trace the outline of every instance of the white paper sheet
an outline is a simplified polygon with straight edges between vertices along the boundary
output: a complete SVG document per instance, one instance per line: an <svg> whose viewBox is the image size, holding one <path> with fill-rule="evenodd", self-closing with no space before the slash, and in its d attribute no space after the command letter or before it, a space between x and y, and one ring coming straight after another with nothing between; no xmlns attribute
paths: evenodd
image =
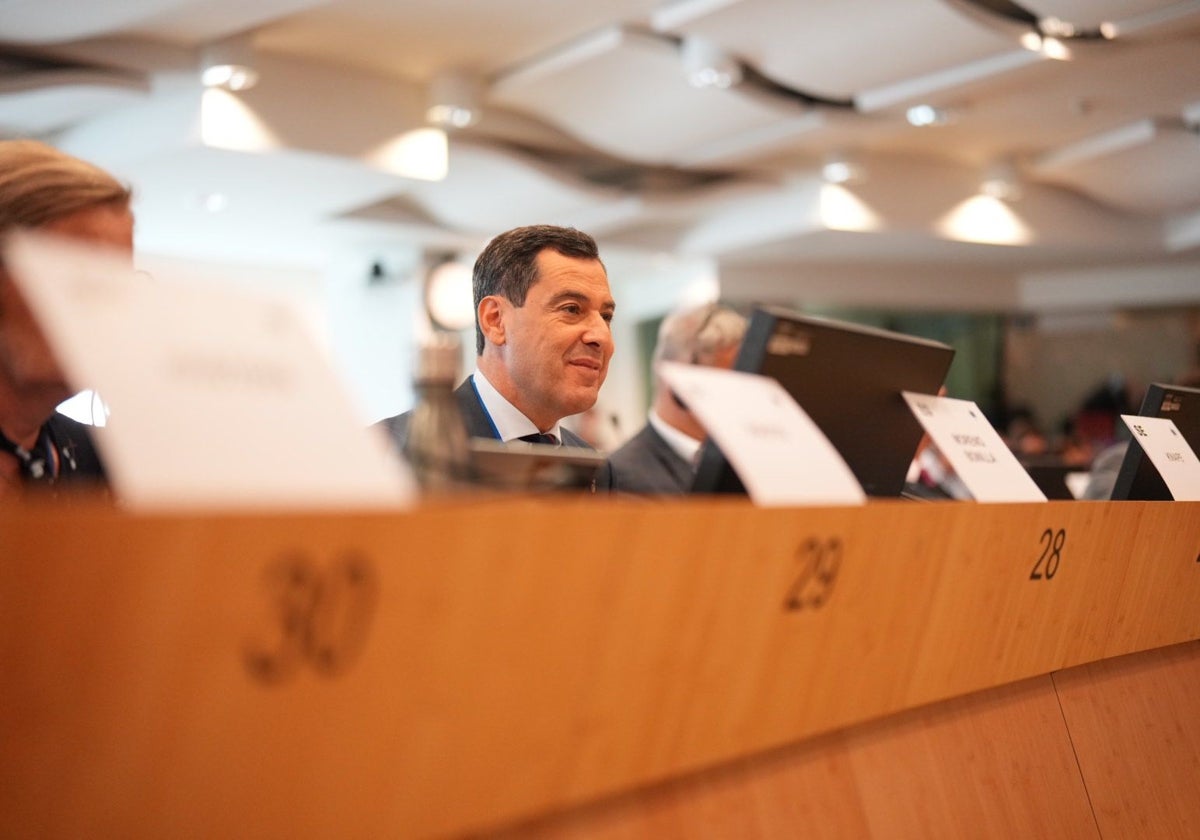
<svg viewBox="0 0 1200 840"><path fill-rule="evenodd" d="M404 504L414 494L411 476L382 437L365 428L296 306L288 299L255 296L217 286L189 286L136 274L112 255L31 233L13 237L6 252L6 261L73 385L96 388L112 410L107 426L95 435L119 501L136 509L199 508L392 507Z"/></svg>
<svg viewBox="0 0 1200 840"><path fill-rule="evenodd" d="M818 503L859 504L865 501L865 495L849 467L810 418L775 380L757 375L714 368L664 362L658 367L661 375L704 426L739 475L752 500L763 507Z"/></svg>
<svg viewBox="0 0 1200 840"><path fill-rule="evenodd" d="M976 404L972 401L904 392L903 396L934 444L962 480L977 502L1009 502L1046 501L1046 497L988 421Z"/></svg>
<svg viewBox="0 0 1200 840"><path fill-rule="evenodd" d="M1176 501L1200 501L1200 464L1195 453L1171 419L1128 415L1120 415L1122 419L1129 428L1134 439L1157 470Z"/></svg>

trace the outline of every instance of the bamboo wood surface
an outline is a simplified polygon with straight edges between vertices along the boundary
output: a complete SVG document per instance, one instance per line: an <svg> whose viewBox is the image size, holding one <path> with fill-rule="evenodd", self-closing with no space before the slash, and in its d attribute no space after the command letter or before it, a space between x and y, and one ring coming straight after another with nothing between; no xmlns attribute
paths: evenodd
<svg viewBox="0 0 1200 840"><path fill-rule="evenodd" d="M940 837L978 840L1046 837L1094 840L1100 839L1049 675L892 716L593 805L528 821L488 835L489 840L658 840L760 840L801 837L817 840L925 840Z"/></svg>
<svg viewBox="0 0 1200 840"><path fill-rule="evenodd" d="M1200 646L1195 643L1086 665L1054 676L1063 711L1104 840L1200 837L1200 698Z"/></svg>
<svg viewBox="0 0 1200 840"><path fill-rule="evenodd" d="M632 789L910 708L1107 657L1200 638L1200 505L1192 503L1051 503L1040 505L873 503L864 507L761 510L726 500L647 503L545 497L432 505L409 513L302 516L132 516L109 510L10 509L0 512L0 670L6 681L0 708L0 834L191 836L426 836L482 829Z"/></svg>

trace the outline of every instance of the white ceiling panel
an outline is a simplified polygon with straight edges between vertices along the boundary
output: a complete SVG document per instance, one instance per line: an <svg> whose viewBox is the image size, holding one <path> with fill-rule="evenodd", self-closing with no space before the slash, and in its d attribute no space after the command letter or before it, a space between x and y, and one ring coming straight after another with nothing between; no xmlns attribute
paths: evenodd
<svg viewBox="0 0 1200 840"><path fill-rule="evenodd" d="M500 151L452 141L450 148L450 174L442 182L415 184L406 192L432 216L453 229L490 234L520 224L548 223L567 224L594 230L619 223L638 211L638 202L625 193L617 190L606 191L567 181L524 159ZM514 207L514 197L519 197L518 206Z"/></svg>
<svg viewBox="0 0 1200 840"><path fill-rule="evenodd" d="M1200 137L1177 124L1157 125L1148 122L1134 125L1106 136L1113 142L1095 144L1091 147L1075 147L1076 154L1065 154L1043 162L1036 170L1040 179L1068 186L1105 204L1140 214L1181 214L1200 210Z"/></svg>
<svg viewBox="0 0 1200 840"><path fill-rule="evenodd" d="M1072 41L1072 61L1052 61L1016 45L1023 27L983 9L984 0L600 0L586 2L440 0L0 0L0 132L51 135L68 150L132 179L140 199L139 245L191 253L313 261L350 234L379 244L391 236L417 250L425 244L482 239L528 221L573 223L601 236L605 246L706 252L745 263L873 260L884 266L977 262L1011 268L1177 257L1200 240L1196 137L1181 126L1200 117L1200 0L1015 0L1026 9L1086 26L1110 19L1117 23L1116 41ZM424 123L428 79L446 70L470 70L484 79L483 119L452 134L449 176L442 182L416 184L368 169L363 156ZM941 217L977 197L982 172L996 162L1011 163L1024 178L1024 196L1008 210L1027 227L1027 240L1007 246L947 240ZM252 90L198 98L197 49L220 36L243 31L255 48L261 83ZM844 151L866 166L866 180L852 186L879 227L827 229L827 208L813 200L823 160ZM731 89L694 89L685 78L679 42L692 34L721 45L743 63L743 80ZM256 155L218 154L197 145L215 120L197 103L220 100L234 126L256 127L272 140ZM909 126L904 110L918 101L946 106L951 119L934 129ZM105 86L66 73L113 71L140 84ZM839 100L813 107L797 91ZM30 86L26 72L50 82Z"/></svg>
<svg viewBox="0 0 1200 840"><path fill-rule="evenodd" d="M137 248L151 252L212 261L259 262L275 261L284 265L320 264L335 239L335 232L323 224L349 207L360 206L403 191L407 181L356 162L319 155L281 151L265 155L219 150L197 145L181 145L117 168L117 173L134 186Z"/></svg>
<svg viewBox="0 0 1200 840"><path fill-rule="evenodd" d="M1165 12L1189 13L1195 11L1200 4L1187 0L1025 0L1024 6L1041 18L1054 17L1084 29L1093 29L1103 22L1117 22L1161 15Z"/></svg>
<svg viewBox="0 0 1200 840"><path fill-rule="evenodd" d="M742 93L738 89L694 88L687 83L676 45L655 36L621 28L609 28L497 78L488 96L491 102L530 113L605 151L645 163L666 163L693 155L698 150L724 143L806 113L804 107L780 100L778 106Z"/></svg>
<svg viewBox="0 0 1200 840"><path fill-rule="evenodd" d="M58 0L52 4L44 0L6 0L0 4L0 40L12 43L55 43L110 34L121 29L139 24L156 15L175 12L189 5L194 0L107 0L100 2L93 0Z"/></svg>
<svg viewBox="0 0 1200 840"><path fill-rule="evenodd" d="M50 44L127 32L135 32L193 44L243 31L283 16L326 2L326 0L256 0L250 3L239 0L53 0L6 0L0 3L0 40L11 43Z"/></svg>
<svg viewBox="0 0 1200 840"><path fill-rule="evenodd" d="M719 5L689 2L678 8L666 6L655 21L680 34L703 36L751 63L773 80L812 94L835 98L850 98L860 91L933 74L1011 51L1017 42L1010 28L988 28L941 0L909 0L884 3L873 0L841 0L823 3L800 3L793 0L746 0Z"/></svg>
<svg viewBox="0 0 1200 840"><path fill-rule="evenodd" d="M576 37L617 22L645 19L659 0L596 0L546 3L542 0L508 0L501 2L463 0L335 0L290 17L257 32L256 42L263 48L292 55L305 56L340 65L349 64L403 78L425 80L444 68L462 68L489 75L538 55Z"/></svg>
<svg viewBox="0 0 1200 840"><path fill-rule="evenodd" d="M47 70L11 73L0 77L0 130L15 134L42 134L56 130L111 109L121 107L143 99L150 90L148 81L137 76L93 70Z"/></svg>

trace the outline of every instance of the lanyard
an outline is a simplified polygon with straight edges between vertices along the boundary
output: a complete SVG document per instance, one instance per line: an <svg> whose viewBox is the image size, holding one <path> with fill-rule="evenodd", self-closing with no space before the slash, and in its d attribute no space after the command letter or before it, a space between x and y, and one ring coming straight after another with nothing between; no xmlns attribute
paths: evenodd
<svg viewBox="0 0 1200 840"><path fill-rule="evenodd" d="M11 441L0 432L0 451L8 452L18 459L23 480L32 483L55 484L61 470L61 455L48 426L43 425L34 446L29 450Z"/></svg>

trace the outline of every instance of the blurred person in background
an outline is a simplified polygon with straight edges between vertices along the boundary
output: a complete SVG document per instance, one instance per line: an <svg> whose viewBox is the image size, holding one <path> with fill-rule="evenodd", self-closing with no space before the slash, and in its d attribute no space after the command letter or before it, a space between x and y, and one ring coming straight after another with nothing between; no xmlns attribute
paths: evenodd
<svg viewBox="0 0 1200 840"><path fill-rule="evenodd" d="M747 320L736 311L717 302L669 314L661 323L652 359L656 388L647 423L632 438L611 455L597 476L596 490L640 494L684 494L691 487L701 446L707 435L697 418L657 374L659 362L670 361L729 369L733 366L747 328Z"/></svg>
<svg viewBox="0 0 1200 840"><path fill-rule="evenodd" d="M104 486L104 472L85 426L56 411L57 406L73 393L34 317L4 265L0 261L0 496L36 485L56 491L64 485ZM31 229L120 250L132 256L134 223L129 189L103 170L37 141L16 140L0 142L0 241L17 229Z"/></svg>

